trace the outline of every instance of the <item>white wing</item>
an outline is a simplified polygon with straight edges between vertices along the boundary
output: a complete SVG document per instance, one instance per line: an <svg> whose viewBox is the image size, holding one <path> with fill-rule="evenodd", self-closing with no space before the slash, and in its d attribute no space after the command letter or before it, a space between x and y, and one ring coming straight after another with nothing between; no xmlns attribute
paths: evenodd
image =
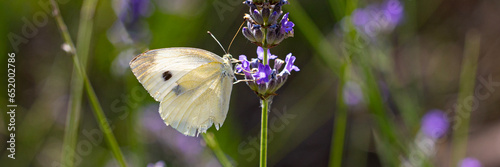
<svg viewBox="0 0 500 167"><path fill-rule="evenodd" d="M217 130L222 124L226 117L229 105L230 94L232 87L232 77L233 73L231 68L225 65L220 57L210 52L204 50L192 48L169 48L149 51L138 56L131 61L130 65L134 74L154 99L160 102L160 115L167 125L170 125L177 130L185 135L194 136L198 129L198 134L205 131L215 123Z"/></svg>

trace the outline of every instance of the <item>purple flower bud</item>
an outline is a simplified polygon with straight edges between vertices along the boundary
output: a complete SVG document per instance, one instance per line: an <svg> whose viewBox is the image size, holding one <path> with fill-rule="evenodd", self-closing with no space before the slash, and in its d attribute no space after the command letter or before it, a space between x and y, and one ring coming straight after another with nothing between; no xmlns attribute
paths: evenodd
<svg viewBox="0 0 500 167"><path fill-rule="evenodd" d="M251 0L247 0L242 3L245 4L249 6L250 8L252 4L253 5L254 5Z"/></svg>
<svg viewBox="0 0 500 167"><path fill-rule="evenodd" d="M257 22L257 24L262 25L263 23L263 17L260 12L256 9L254 10L253 10L251 15L255 22Z"/></svg>
<svg viewBox="0 0 500 167"><path fill-rule="evenodd" d="M252 10L257 9L256 4L255 6L255 2L254 4L251 0L247 0L242 3L247 5L248 7L249 5L250 11L254 11Z"/></svg>
<svg viewBox="0 0 500 167"><path fill-rule="evenodd" d="M273 10L274 11L281 11L282 6L286 4L288 4L290 3L286 0L281 0L280 2L276 4Z"/></svg>
<svg viewBox="0 0 500 167"><path fill-rule="evenodd" d="M263 33L259 25L254 25L252 29L253 31L253 35L255 38L256 42L262 42L264 37Z"/></svg>
<svg viewBox="0 0 500 167"><path fill-rule="evenodd" d="M421 128L423 133L429 137L435 139L437 139L441 137L446 134L449 126L449 123L446 114L440 110L436 109L432 109L434 110L431 110L423 116L421 124Z"/></svg>
<svg viewBox="0 0 500 167"><path fill-rule="evenodd" d="M285 62L283 60L279 59L275 59L274 65L274 69L277 70L279 70L283 64Z"/></svg>
<svg viewBox="0 0 500 167"><path fill-rule="evenodd" d="M250 64L251 69L256 68L258 68L260 63L259 60L260 59L252 58L252 60Z"/></svg>
<svg viewBox="0 0 500 167"><path fill-rule="evenodd" d="M256 42L256 40L251 32L247 27L243 27L242 29L242 33L248 40L252 42Z"/></svg>
<svg viewBox="0 0 500 167"><path fill-rule="evenodd" d="M281 11L277 12L278 11L273 11L271 15L269 16L268 20L268 24L272 25L276 24L279 18L279 17L282 13Z"/></svg>
<svg viewBox="0 0 500 167"><path fill-rule="evenodd" d="M281 72L284 73L290 74L292 70L299 71L301 70L296 66L294 65L293 64L296 58L295 56L292 56L292 53L289 53L286 57L285 61L286 63L284 70Z"/></svg>
<svg viewBox="0 0 500 167"><path fill-rule="evenodd" d="M268 48L270 48L278 44L280 44L275 41L279 40L277 38L279 34L279 31L277 31L277 27L278 28L276 24L272 24L274 25L269 26L266 38L267 42Z"/></svg>
<svg viewBox="0 0 500 167"><path fill-rule="evenodd" d="M281 43L285 38L286 37L285 34L283 34L278 31L277 30L275 40L273 42L274 45ZM292 35L293 37L293 32Z"/></svg>
<svg viewBox="0 0 500 167"><path fill-rule="evenodd" d="M270 23L266 20L269 20L268 19L270 15L270 9L268 8L263 8L261 14L264 20L265 20L267 21L266 26L267 25Z"/></svg>
<svg viewBox="0 0 500 167"><path fill-rule="evenodd" d="M468 158L463 159L460 164L460 167L480 167L482 166L479 160L476 159L471 157L466 157Z"/></svg>
<svg viewBox="0 0 500 167"><path fill-rule="evenodd" d="M276 34L275 30L274 30L270 28L269 27L266 37L267 45L270 45L271 46L275 44L277 34ZM269 49L269 46L268 47Z"/></svg>

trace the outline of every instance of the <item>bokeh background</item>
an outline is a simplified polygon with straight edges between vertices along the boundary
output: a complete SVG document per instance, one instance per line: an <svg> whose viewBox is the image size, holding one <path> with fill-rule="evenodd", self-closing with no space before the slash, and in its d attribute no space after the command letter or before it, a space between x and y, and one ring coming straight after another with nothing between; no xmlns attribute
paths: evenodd
<svg viewBox="0 0 500 167"><path fill-rule="evenodd" d="M295 64L302 70L291 75L272 103L270 115L268 166L327 166L332 158L331 150L336 139L344 137L341 166L389 166L411 162L409 156L416 154L426 166L451 166L454 134L453 127L457 122L459 106L474 106L470 116L459 120L470 120L469 128L461 135L468 139L465 156L475 158L485 166L500 166L500 72L500 0L462 0L384 1L366 0L348 1L340 0L320 1L290 0L290 5L285 5L283 9L295 24L295 37L286 39L270 51L283 60L288 52L297 57ZM241 0L122 0L98 1L94 16L89 17L91 32L78 37L83 2L79 0L59 0L59 8L74 42L85 37L90 40L86 70L120 148L129 166L143 166L156 163L168 166L222 166L201 137L186 137L170 127L165 126L158 113L158 103L151 98L132 74L127 64L133 57L149 49L172 47L194 47L208 50L220 55L224 54L218 45L205 31L211 31L226 48L243 21L242 17L249 9ZM1 1L0 54L4 70L0 70L1 87L7 88L7 53L16 53L16 160L8 159L8 134L7 95L0 96L1 115L0 124L0 166L60 166L69 107L73 62L70 54L62 49L64 43L47 0ZM223 151L235 166L258 166L260 123L259 98L243 83L234 85L227 119L219 132L212 128L208 132L214 135ZM85 92L82 101L75 160L75 166L114 166L118 165L105 142ZM443 128L443 135L424 144L418 144L428 138L422 136L421 119L428 111L437 109L447 113L448 127ZM243 55L256 58L256 46L245 39L240 33L235 39L229 52L234 56ZM479 99L473 103L459 100L460 82L473 84ZM472 71L472 78L461 78L460 73L469 64L477 64L477 71ZM345 115L345 133L338 136L335 129ZM477 52L477 59L464 59L467 48ZM23 40L17 44L10 41L13 33Z"/></svg>

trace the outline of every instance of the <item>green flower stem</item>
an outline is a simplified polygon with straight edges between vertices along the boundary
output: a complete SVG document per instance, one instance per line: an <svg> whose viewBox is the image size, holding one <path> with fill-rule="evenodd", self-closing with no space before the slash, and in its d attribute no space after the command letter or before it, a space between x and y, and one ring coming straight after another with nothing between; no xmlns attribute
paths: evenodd
<svg viewBox="0 0 500 167"><path fill-rule="evenodd" d="M464 57L462 63L462 69L460 75L460 82L459 95L457 100L458 104L465 103L469 97L473 97L474 93L475 78L477 67L477 63L480 51L480 36L475 32L469 32L466 36L464 53ZM452 162L451 166L457 166L460 161L466 156L467 145L469 126L470 116L472 111L470 107L463 107L463 110L457 110L456 114L455 112L454 123L457 123L453 126L452 153Z"/></svg>
<svg viewBox="0 0 500 167"><path fill-rule="evenodd" d="M267 98L265 99L261 99L262 107L261 132L260 151L260 167L266 167L267 165L267 146L268 126L268 112L270 100L271 99Z"/></svg>
<svg viewBox="0 0 500 167"><path fill-rule="evenodd" d="M330 167L340 167L342 164L342 159L344 144L346 128L347 120L347 107L344 101L343 94L343 90L347 81L349 66L350 62L346 62L341 69L340 83L337 92L337 114L335 117L334 128L331 145L329 164Z"/></svg>
<svg viewBox="0 0 500 167"><path fill-rule="evenodd" d="M53 13L62 35L65 43L69 45L72 53L72 58L74 63L74 67L78 72L83 79L85 87L87 93L92 107L95 115L99 124L99 126L103 132L107 143L112 151L113 154L117 160L120 166L126 166L126 164L122 154L119 148L116 140L106 119L102 108L94 91L92 87L85 71L84 71L77 55L75 47L72 41L70 36L66 25L63 20L59 9L57 4L55 0L51 0L52 5L53 9Z"/></svg>
<svg viewBox="0 0 500 167"><path fill-rule="evenodd" d="M231 167L232 165L220 147L213 133L202 133L202 136L205 141L210 148L214 153L218 159L222 166L227 167Z"/></svg>
<svg viewBox="0 0 500 167"><path fill-rule="evenodd" d="M266 37L267 33L267 28L264 28L264 35L263 33L264 37L263 35L262 47L264 52L263 61L263 65L267 65L268 64L267 59L268 56L267 53L268 48L267 47Z"/></svg>
<svg viewBox="0 0 500 167"><path fill-rule="evenodd" d="M70 167L74 166L74 159L73 159L75 152L70 150L75 150L76 144L78 137L78 129L80 121L81 109L82 97L84 85L82 77L78 73L78 71L74 68L72 73L71 90L70 104L68 110L68 115L66 121L66 127L64 137L64 141L61 161L64 166ZM90 42L92 31L93 21L92 17L94 14L95 9L97 4L97 0L85 0L82 6L79 25L77 41L77 50L76 50L82 64L82 69L84 72L87 63L88 55L90 47Z"/></svg>

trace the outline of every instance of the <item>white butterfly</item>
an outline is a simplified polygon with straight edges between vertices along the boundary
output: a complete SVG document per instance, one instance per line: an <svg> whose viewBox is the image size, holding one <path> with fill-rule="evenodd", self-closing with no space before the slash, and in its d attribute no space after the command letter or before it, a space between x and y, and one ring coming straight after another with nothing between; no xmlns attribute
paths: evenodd
<svg viewBox="0 0 500 167"><path fill-rule="evenodd" d="M165 48L163 49L151 50L141 54L134 58L130 63L132 71L139 81L154 99L160 102L159 112L166 125L169 125L185 135L192 136L204 133L214 124L217 130L222 126L227 114L228 110L234 75L231 65L232 56L229 54L224 55L222 58L215 54L205 50L194 48Z"/></svg>

